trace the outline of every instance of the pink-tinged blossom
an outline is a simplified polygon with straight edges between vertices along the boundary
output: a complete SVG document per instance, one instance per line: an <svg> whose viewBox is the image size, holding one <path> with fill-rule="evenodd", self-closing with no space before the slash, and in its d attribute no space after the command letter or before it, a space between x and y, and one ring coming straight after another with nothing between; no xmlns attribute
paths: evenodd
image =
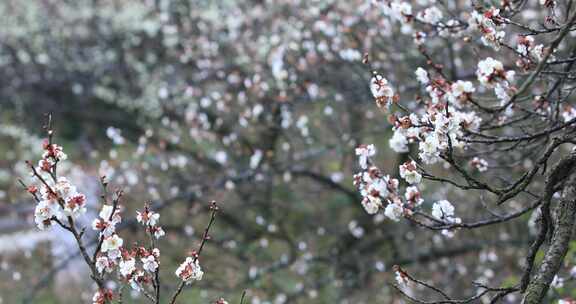
<svg viewBox="0 0 576 304"><path fill-rule="evenodd" d="M419 46L419 45L423 45L426 41L427 35L425 32L415 32L413 35L413 39L415 44Z"/></svg>
<svg viewBox="0 0 576 304"><path fill-rule="evenodd" d="M482 13L475 11L472 12L469 22L471 26L471 29L476 30L482 35L481 40L483 44L496 50L499 50L505 36L505 32L502 30L505 26L505 19L500 16L500 10L493 7Z"/></svg>
<svg viewBox="0 0 576 304"><path fill-rule="evenodd" d="M142 224L148 226L155 226L159 220L160 214L156 213L152 211L147 208L144 208L146 209L142 212L137 211L137 221Z"/></svg>
<svg viewBox="0 0 576 304"><path fill-rule="evenodd" d="M112 213L114 208L113 206L104 204L99 214L99 218L93 220L92 225L92 229L100 232L101 236L106 238L112 236L115 232L117 224L121 222L121 217L117 209L112 216Z"/></svg>
<svg viewBox="0 0 576 304"><path fill-rule="evenodd" d="M61 207L57 203L45 200L39 202L36 206L34 214L35 223L40 230L44 230L52 225L52 218L62 218L61 211Z"/></svg>
<svg viewBox="0 0 576 304"><path fill-rule="evenodd" d="M414 161L410 161L401 165L399 169L400 176L408 183L411 184L416 184L420 183L422 177L420 173L417 171L417 167L415 162Z"/></svg>
<svg viewBox="0 0 576 304"><path fill-rule="evenodd" d="M139 293L142 289L142 285L150 282L149 278L147 277L143 271L137 270L131 275L129 282L131 288Z"/></svg>
<svg viewBox="0 0 576 304"><path fill-rule="evenodd" d="M378 106L383 109L388 109L394 100L395 96L394 90L389 84L388 80L378 73L377 75L373 76L370 83L370 89L372 94L375 99Z"/></svg>
<svg viewBox="0 0 576 304"><path fill-rule="evenodd" d="M113 294L111 290L107 289L103 290L99 290L93 295L92 302L94 304L102 304L109 303L113 298Z"/></svg>
<svg viewBox="0 0 576 304"><path fill-rule="evenodd" d="M412 206L420 206L423 202L424 201L421 196L420 192L417 187L413 186L410 186L406 188L405 193L405 198L406 202L410 204Z"/></svg>
<svg viewBox="0 0 576 304"><path fill-rule="evenodd" d="M478 157L474 157L470 162L470 165L474 168L480 172L484 172L488 169L488 165L487 161L483 159Z"/></svg>
<svg viewBox="0 0 576 304"><path fill-rule="evenodd" d="M203 272L197 259L191 257L187 257L185 261L179 266L175 272L176 276L188 284L195 280L201 280L204 273Z"/></svg>
<svg viewBox="0 0 576 304"><path fill-rule="evenodd" d="M43 160L44 159L52 159L56 161L62 161L67 159L67 155L63 152L63 148L60 146L56 144L49 144L47 140L46 140L43 145L43 149L45 150L42 155Z"/></svg>
<svg viewBox="0 0 576 304"><path fill-rule="evenodd" d="M476 74L480 83L487 87L492 88L498 83L504 82L511 83L514 79L515 71L505 71L502 63L501 62L490 57L478 62L478 66Z"/></svg>

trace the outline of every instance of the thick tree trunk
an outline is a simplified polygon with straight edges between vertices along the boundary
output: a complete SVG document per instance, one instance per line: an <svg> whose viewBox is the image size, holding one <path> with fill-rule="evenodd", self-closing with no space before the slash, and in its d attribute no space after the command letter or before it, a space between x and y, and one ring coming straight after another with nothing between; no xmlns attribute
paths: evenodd
<svg viewBox="0 0 576 304"><path fill-rule="evenodd" d="M576 218L576 174L572 173L564 185L560 202L554 214L554 221L555 227L553 236L550 245L547 250L544 259L535 276L530 282L526 290L522 304L533 304L542 303L545 296L554 277L559 270L566 254L568 250Z"/></svg>

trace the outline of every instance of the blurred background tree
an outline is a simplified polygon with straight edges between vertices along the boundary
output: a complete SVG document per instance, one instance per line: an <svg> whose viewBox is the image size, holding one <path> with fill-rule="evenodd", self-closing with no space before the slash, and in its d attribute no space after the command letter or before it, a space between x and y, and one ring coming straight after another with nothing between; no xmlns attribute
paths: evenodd
<svg viewBox="0 0 576 304"><path fill-rule="evenodd" d="M392 224L381 215L373 217L364 213L351 179L357 167L353 149L361 143L372 142L378 146L378 165L393 173L409 154L390 154L387 116L375 107L368 86L372 74L362 60L365 52L370 59L372 69L386 72L401 94L412 100L419 90L413 79L414 68L427 63L405 34L368 1L319 1L59 0L7 0L0 2L0 217L0 292L3 303L77 303L92 293L66 287L72 282L85 286L73 276L82 268L58 249L66 241L31 232L33 207L12 177L26 175L22 161L35 158L40 148L41 127L46 113L53 113L57 135L77 165L66 169L80 178L97 211L97 176L107 175L112 185L125 188L128 216L149 199L159 208L168 235L165 246L173 249L172 267L183 257L177 255L197 245L211 199L221 202L222 211L203 259L205 279L189 291L189 303L205 303L221 296L235 300L244 288L253 303L395 303L400 298L388 284L395 278L390 266L398 264L440 284L457 296L475 292L469 281L482 280L495 285L518 281L511 273L520 269L518 248L525 248L533 237L526 232L528 216L497 228L460 232L451 241L429 231L415 230L414 223ZM430 54L459 62L460 74L474 79L475 64L464 61L473 53L461 52L456 59L450 57L458 46L440 38L430 43ZM457 200L470 198L470 193L430 184L421 189L428 199L450 198ZM460 212L462 217L487 211L477 204ZM454 0L453 11L464 16L467 12ZM416 1L423 7L435 1Z"/></svg>

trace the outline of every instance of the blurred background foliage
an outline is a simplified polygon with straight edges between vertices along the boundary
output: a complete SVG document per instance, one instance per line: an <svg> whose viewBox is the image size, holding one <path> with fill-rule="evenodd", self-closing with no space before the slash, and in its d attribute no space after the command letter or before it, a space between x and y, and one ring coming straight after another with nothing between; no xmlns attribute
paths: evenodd
<svg viewBox="0 0 576 304"><path fill-rule="evenodd" d="M519 255L531 239L526 227L529 217L500 227L460 232L451 240L405 223L395 223L365 214L351 182L356 166L354 149L359 143L377 143L379 167L392 172L408 157L390 152L387 116L376 109L367 86L371 72L361 61L364 51L370 55L372 68L385 72L404 97L412 101L417 90L411 72L424 61L415 49L406 48L407 38L366 1L241 0L235 1L143 0L5 0L0 2L0 225L0 292L2 303L76 303L90 296L93 286L80 275L85 271L62 235L50 236L33 232L32 201L23 194L14 176L27 178L22 161L38 159L45 113L53 113L57 139L70 156L70 166L62 171L76 179L85 193L91 193L91 209L98 209L98 176L107 175L112 185L125 188L126 220L148 200L160 208L161 222L170 236L161 242L164 283L175 286L173 271L188 251L196 247L207 219L208 201L217 200L223 209L201 262L206 272L205 279L187 290L184 303L207 303L222 296L236 303L245 288L252 303L401 303L389 283L393 281L392 265L398 264L436 283L457 297L475 293L470 281L489 281L493 286L514 284L520 265ZM471 190L465 193L427 183L422 189L425 199L466 200L475 195ZM142 236L129 224L119 233L131 243ZM446 40L431 41L430 53L441 56L446 50ZM462 217L484 211L477 203L471 208L458 207Z"/></svg>

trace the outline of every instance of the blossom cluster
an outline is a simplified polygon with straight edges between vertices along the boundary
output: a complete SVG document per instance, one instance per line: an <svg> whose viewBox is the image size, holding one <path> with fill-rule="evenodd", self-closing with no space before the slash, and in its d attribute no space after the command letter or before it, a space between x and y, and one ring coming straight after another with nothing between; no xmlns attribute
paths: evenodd
<svg viewBox="0 0 576 304"><path fill-rule="evenodd" d="M374 214L383 209L385 216L394 221L399 221L401 217L411 214L412 210L423 202L419 191L416 186L410 186L405 189L404 198L399 195L399 181L387 175L383 175L379 169L370 163L370 157L374 156L376 152L374 145L361 145L356 150L362 171L354 176L354 185L360 192L362 196L361 204L368 214ZM400 167L401 175L408 183L413 184L420 183L421 177L413 160L404 164Z"/></svg>
<svg viewBox="0 0 576 304"><path fill-rule="evenodd" d="M148 232L152 235L157 239L165 235L164 229L158 225L159 217L160 219L160 214L152 211L147 204L142 212L137 211L137 218L136 216L137 221L145 226Z"/></svg>
<svg viewBox="0 0 576 304"><path fill-rule="evenodd" d="M505 36L503 29L506 25L505 20L500 14L500 9L492 7L481 13L477 11L472 11L469 22L471 29L476 30L482 34L481 40L483 44L496 50L499 50Z"/></svg>
<svg viewBox="0 0 576 304"><path fill-rule="evenodd" d="M510 101L510 93L514 91L514 89L511 84L514 81L515 71L506 71L502 63L501 62L490 57L478 62L478 67L476 72L479 82L486 87L490 88L494 88L494 91L499 100L503 103Z"/></svg>
<svg viewBox="0 0 576 304"><path fill-rule="evenodd" d="M540 44L536 45L533 37L521 35L517 39L517 44L516 51L521 57L517 60L516 65L526 70L532 67L534 62L538 62L542 60L544 56L544 45Z"/></svg>
<svg viewBox="0 0 576 304"><path fill-rule="evenodd" d="M98 241L91 259L82 240L85 230L78 230L76 222L79 216L86 212L86 196L78 191L76 187L66 178L57 176L57 164L67 158L63 151L62 147L51 143L51 138L43 144L43 154L37 168L28 163L33 176L40 182L39 186L32 185L28 186L22 181L21 182L37 202L34 214L35 221L38 228L44 230L55 224L74 234L83 258L90 267L92 272L91 276L99 287L92 297L92 304L103 304L110 303L114 297L113 291L104 287L105 276L116 272L119 278L137 292L142 292L152 287L159 296L159 284L160 251L156 246L156 240L166 234L159 224L160 214L154 211L149 204L145 205L144 209L136 212L136 221L144 226L150 238L150 246L141 246L137 244L133 249L126 248L124 239L117 234L117 227L121 222L123 209L119 202L123 192L117 190L111 204L108 200L106 193L102 197L104 201L97 218L92 221L92 229L98 233ZM182 283L189 283L193 280L202 280L203 272L198 261L199 255L194 251L178 268L175 273ZM107 184L103 176L102 183L106 190ZM217 210L216 204L212 202L211 209ZM203 243L208 239L206 230ZM216 215L213 210L211 223ZM219 303L227 303L221 299Z"/></svg>
<svg viewBox="0 0 576 304"><path fill-rule="evenodd" d="M189 284L193 281L201 280L203 276L204 272L203 272L198 260L198 256L193 253L194 257L187 257L183 263L179 266L175 272L176 276L180 279L187 284Z"/></svg>
<svg viewBox="0 0 576 304"><path fill-rule="evenodd" d="M35 223L39 229L43 230L52 226L55 221L65 221L67 217L76 218L86 212L86 196L77 190L77 189L69 180L64 177L56 177L57 163L68 158L61 147L46 140L43 144L43 153L37 168L31 167L32 171L32 175L37 177L41 182L40 186L31 186L27 187L27 191L36 197L37 203L34 214Z"/></svg>
<svg viewBox="0 0 576 304"><path fill-rule="evenodd" d="M370 89L378 107L384 109L388 109L393 102L399 97L395 94L393 89L386 78L379 74L377 74L371 78Z"/></svg>

